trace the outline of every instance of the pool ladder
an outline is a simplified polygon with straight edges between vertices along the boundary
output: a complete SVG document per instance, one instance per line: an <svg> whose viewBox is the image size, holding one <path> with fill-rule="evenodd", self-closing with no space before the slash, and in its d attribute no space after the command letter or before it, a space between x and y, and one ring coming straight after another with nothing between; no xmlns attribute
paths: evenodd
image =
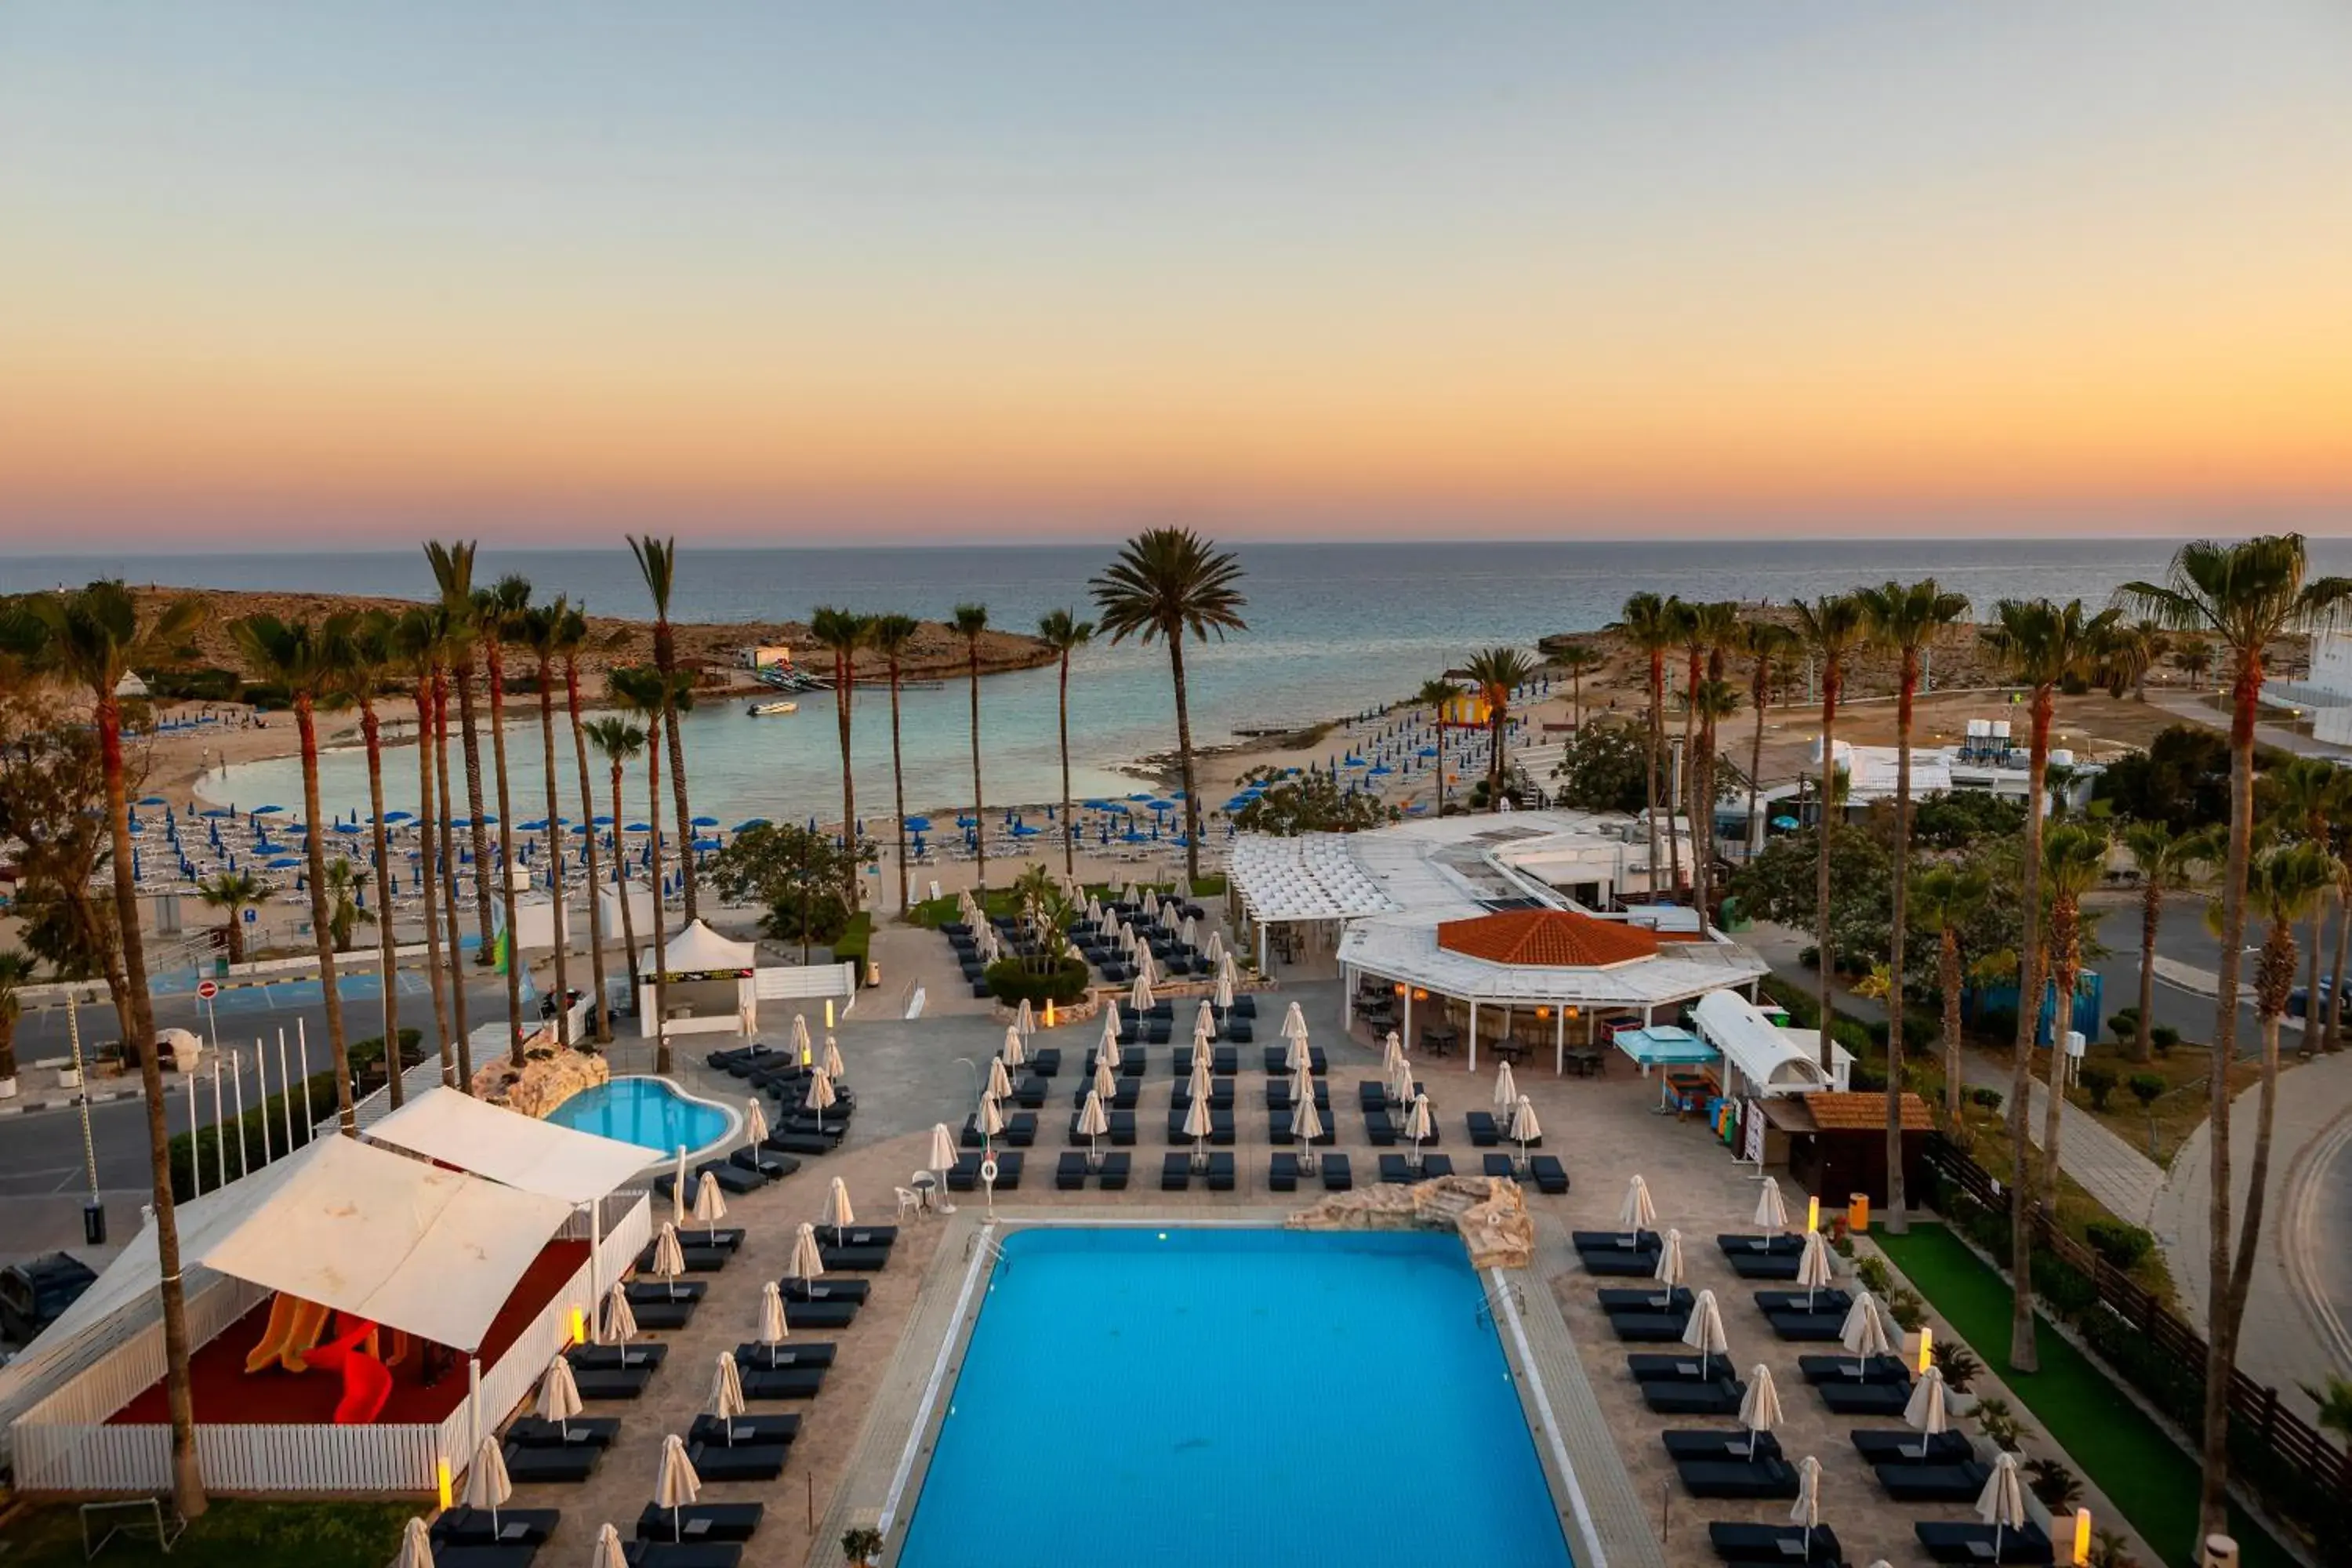
<svg viewBox="0 0 2352 1568"><path fill-rule="evenodd" d="M1507 1283L1489 1289L1485 1293L1475 1313L1475 1320L1480 1327L1491 1327L1497 1320L1501 1306L1506 1302L1515 1310L1524 1309L1524 1292L1517 1283Z"/></svg>
<svg viewBox="0 0 2352 1568"><path fill-rule="evenodd" d="M1000 1241L986 1229L975 1231L967 1240L964 1257L968 1262L976 1255L988 1259L995 1271L1009 1270L1009 1259Z"/></svg>

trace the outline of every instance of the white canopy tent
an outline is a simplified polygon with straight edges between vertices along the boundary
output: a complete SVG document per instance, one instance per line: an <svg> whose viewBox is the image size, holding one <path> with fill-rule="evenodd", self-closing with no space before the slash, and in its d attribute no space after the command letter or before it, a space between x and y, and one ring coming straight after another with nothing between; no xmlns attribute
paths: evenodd
<svg viewBox="0 0 2352 1568"><path fill-rule="evenodd" d="M666 979L672 1016L662 1032L669 1034L719 1032L751 1034L757 1027L756 945L726 938L698 920L665 940L661 975ZM641 1037L650 1038L657 1033L655 952L649 944L641 954L638 1012Z"/></svg>
<svg viewBox="0 0 2352 1568"><path fill-rule="evenodd" d="M1748 1000L1729 992L1714 992L1699 999L1692 1014L1699 1036L1723 1053L1726 1093L1763 1098L1845 1088L1844 1072L1832 1073L1790 1032L1777 1027Z"/></svg>
<svg viewBox="0 0 2352 1568"><path fill-rule="evenodd" d="M367 1129L367 1138L485 1177L505 1186L575 1205L589 1204L614 1191L654 1161L646 1149L519 1114L445 1087L436 1087Z"/></svg>

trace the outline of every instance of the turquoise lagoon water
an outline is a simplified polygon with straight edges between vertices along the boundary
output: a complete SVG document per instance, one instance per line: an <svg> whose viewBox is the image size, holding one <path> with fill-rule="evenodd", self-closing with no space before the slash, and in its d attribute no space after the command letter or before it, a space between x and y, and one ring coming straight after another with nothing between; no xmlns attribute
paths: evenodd
<svg viewBox="0 0 2352 1568"><path fill-rule="evenodd" d="M559 1125L641 1146L658 1155L671 1155L681 1146L695 1152L725 1137L734 1123L722 1108L683 1097L663 1079L646 1077L624 1077L587 1088L558 1106L546 1119Z"/></svg>
<svg viewBox="0 0 2352 1568"><path fill-rule="evenodd" d="M1457 1238L1430 1235L1320 1234L1273 1230L1060 1227L1014 1231L1004 1242L903 1540L890 1543L898 1568L1101 1562L1134 1568L1566 1568L1572 1559L1495 1328L1480 1315L1484 1288Z"/></svg>

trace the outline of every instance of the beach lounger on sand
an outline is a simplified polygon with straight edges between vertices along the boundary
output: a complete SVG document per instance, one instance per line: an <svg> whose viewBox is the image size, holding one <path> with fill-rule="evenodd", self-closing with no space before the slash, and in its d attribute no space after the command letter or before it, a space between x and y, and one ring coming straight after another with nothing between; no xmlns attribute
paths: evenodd
<svg viewBox="0 0 2352 1568"><path fill-rule="evenodd" d="M583 1401L635 1399L643 1394L654 1373L649 1366L639 1365L627 1368L594 1368L576 1370L573 1375L577 1389Z"/></svg>
<svg viewBox="0 0 2352 1568"><path fill-rule="evenodd" d="M1517 1180L1517 1173L1512 1155L1496 1152L1488 1152L1481 1157L1482 1173L1489 1178Z"/></svg>
<svg viewBox="0 0 2352 1568"><path fill-rule="evenodd" d="M1161 1171L1160 1191L1183 1191L1189 1188L1191 1173L1189 1154L1181 1152L1171 1152L1164 1155Z"/></svg>
<svg viewBox="0 0 2352 1568"><path fill-rule="evenodd" d="M1661 1436L1670 1458L1678 1460L1744 1460L1749 1458L1779 1458L1784 1456L1778 1439L1772 1433L1689 1429L1665 1431Z"/></svg>
<svg viewBox="0 0 2352 1568"><path fill-rule="evenodd" d="M1455 1173L1451 1156L1442 1153L1428 1153L1423 1155L1420 1179L1426 1180L1450 1176Z"/></svg>
<svg viewBox="0 0 2352 1568"><path fill-rule="evenodd" d="M1901 1359L1889 1354L1864 1358L1848 1355L1801 1355L1799 1363L1801 1374L1807 1383L1821 1384L1834 1382L1909 1384L1910 1370Z"/></svg>
<svg viewBox="0 0 2352 1568"><path fill-rule="evenodd" d="M1500 1142L1500 1136L1493 1113L1484 1110L1474 1110L1466 1113L1465 1120L1471 1142L1475 1147L1494 1147Z"/></svg>
<svg viewBox="0 0 2352 1568"><path fill-rule="evenodd" d="M624 1556L628 1568L740 1568L742 1547L735 1543L675 1543L638 1540L624 1542Z"/></svg>
<svg viewBox="0 0 2352 1568"><path fill-rule="evenodd" d="M1826 1312L1780 1311L1767 1313L1767 1318L1777 1337L1786 1341L1833 1342L1841 1339L1845 1312Z"/></svg>
<svg viewBox="0 0 2352 1568"><path fill-rule="evenodd" d="M780 1180L796 1172L802 1163L795 1157L766 1149L738 1149L728 1156L729 1163L740 1168L756 1170L772 1181Z"/></svg>
<svg viewBox="0 0 2352 1568"><path fill-rule="evenodd" d="M797 1414L781 1413L740 1415L723 1426L716 1417L706 1413L697 1415L688 1434L688 1443L714 1443L727 1441L730 1427L733 1442L788 1446L797 1438L803 1417Z"/></svg>
<svg viewBox="0 0 2352 1568"><path fill-rule="evenodd" d="M1055 1180L1055 1189L1064 1191L1083 1189L1088 1172L1087 1152L1077 1150L1070 1150L1063 1152L1057 1162Z"/></svg>
<svg viewBox="0 0 2352 1568"><path fill-rule="evenodd" d="M1268 1185L1270 1190L1279 1192L1296 1192L1301 1172L1298 1157L1295 1152L1285 1151L1274 1152L1270 1158Z"/></svg>
<svg viewBox="0 0 2352 1568"><path fill-rule="evenodd" d="M1684 1461L1676 1468L1686 1490L1696 1498L1759 1500L1795 1499L1799 1489L1795 1469L1782 1459L1773 1458L1752 1461Z"/></svg>
<svg viewBox="0 0 2352 1568"><path fill-rule="evenodd" d="M1367 1111L1364 1117L1368 1142L1375 1147L1391 1147L1397 1143L1399 1136L1395 1123L1387 1112L1383 1111Z"/></svg>
<svg viewBox="0 0 2352 1568"><path fill-rule="evenodd" d="M632 1343L625 1345L581 1345L565 1352L575 1373L591 1371L645 1370L649 1372L662 1366L670 1347L658 1343Z"/></svg>
<svg viewBox="0 0 2352 1568"><path fill-rule="evenodd" d="M1802 1252L1802 1237L1798 1235L1783 1234L1770 1236L1738 1234L1718 1234L1716 1239L1719 1249L1727 1257L1740 1256L1780 1255L1797 1256Z"/></svg>
<svg viewBox="0 0 2352 1568"><path fill-rule="evenodd" d="M617 1436L620 1423L617 1417L574 1417L562 1423L542 1420L535 1416L520 1416L509 1424L504 1435L508 1441L526 1447L608 1447Z"/></svg>
<svg viewBox="0 0 2352 1568"><path fill-rule="evenodd" d="M593 1473L605 1450L601 1446L583 1445L569 1447L530 1446L509 1440L503 1448L503 1460L510 1479L517 1483L574 1484L585 1481Z"/></svg>
<svg viewBox="0 0 2352 1568"><path fill-rule="evenodd" d="M784 1466L788 1448L781 1445L731 1443L689 1444L688 1458L704 1482L770 1480L779 1478Z"/></svg>
<svg viewBox="0 0 2352 1568"><path fill-rule="evenodd" d="M1099 1187L1106 1191L1124 1190L1129 1186L1131 1172L1132 1155L1125 1152L1116 1152L1104 1156L1097 1173Z"/></svg>
<svg viewBox="0 0 2352 1568"><path fill-rule="evenodd" d="M784 1303L786 1322L789 1329L845 1329L853 1322L858 1308L857 1303L837 1300L809 1302L788 1301Z"/></svg>
<svg viewBox="0 0 2352 1568"><path fill-rule="evenodd" d="M1970 1460L1950 1465L1888 1464L1874 1468L1880 1485L1891 1500L1905 1502L1972 1502L1981 1492L1991 1470L1979 1461Z"/></svg>
<svg viewBox="0 0 2352 1568"><path fill-rule="evenodd" d="M1907 1384L1855 1384L1848 1380L1813 1385L1829 1409L1836 1415L1901 1418L1911 1391Z"/></svg>
<svg viewBox="0 0 2352 1568"><path fill-rule="evenodd" d="M537 1543L513 1545L488 1546L452 1545L434 1548L436 1568L446 1563L449 1568L531 1568L541 1549Z"/></svg>
<svg viewBox="0 0 2352 1568"><path fill-rule="evenodd" d="M1950 1430L1929 1436L1909 1428L1895 1429L1862 1429L1850 1432L1850 1439L1864 1462L1874 1466L1902 1464L1947 1465L1963 1463L1974 1458L1973 1444L1965 1433Z"/></svg>
<svg viewBox="0 0 2352 1568"><path fill-rule="evenodd" d="M1682 1380L1643 1381L1640 1385L1645 1404L1654 1412L1669 1415L1736 1415L1746 1389L1743 1382L1719 1380L1703 1383Z"/></svg>
<svg viewBox="0 0 2352 1568"><path fill-rule="evenodd" d="M1580 1260L1588 1273L1606 1277L1641 1278L1654 1276L1657 1265L1657 1254L1654 1252L1590 1248L1579 1248Z"/></svg>
<svg viewBox="0 0 2352 1568"><path fill-rule="evenodd" d="M1637 1342L1675 1342L1681 1339L1689 1320L1686 1310L1681 1312L1612 1312L1609 1316L1610 1324L1618 1340Z"/></svg>
<svg viewBox="0 0 2352 1568"><path fill-rule="evenodd" d="M430 1533L434 1545L513 1545L543 1543L561 1521L561 1513L557 1510L501 1508L494 1511L460 1506L444 1511L432 1524Z"/></svg>
<svg viewBox="0 0 2352 1568"><path fill-rule="evenodd" d="M626 1298L633 1310L665 1301L698 1302L704 1299L709 1288L708 1281L694 1279L666 1280L654 1279L636 1279L629 1281L625 1287Z"/></svg>
<svg viewBox="0 0 2352 1568"><path fill-rule="evenodd" d="M1050 1079L1057 1076L1061 1060L1060 1047L1045 1047L1030 1053L1026 1065L1028 1071L1038 1077Z"/></svg>
<svg viewBox="0 0 2352 1568"><path fill-rule="evenodd" d="M696 1300L681 1297L674 1301L657 1298L646 1302L632 1304L632 1314L640 1331L651 1332L675 1331L688 1327L698 1304Z"/></svg>
<svg viewBox="0 0 2352 1568"><path fill-rule="evenodd" d="M1695 1351L1665 1353L1634 1353L1628 1356L1628 1371L1638 1381L1710 1381L1729 1378L1733 1364L1727 1356L1717 1355L1703 1357Z"/></svg>
<svg viewBox="0 0 2352 1568"><path fill-rule="evenodd" d="M635 1534L642 1540L699 1542L746 1542L752 1537L764 1515L764 1506L760 1503L700 1503L676 1510L663 1509L649 1501L636 1520Z"/></svg>
<svg viewBox="0 0 2352 1568"><path fill-rule="evenodd" d="M740 1343L734 1348L733 1354L740 1368L761 1367L830 1367L835 1362L838 1347L831 1342L803 1342L788 1339L782 1343L772 1346L753 1342Z"/></svg>
<svg viewBox="0 0 2352 1568"><path fill-rule="evenodd" d="M1825 1525L1812 1527L1810 1538L1801 1526L1717 1522L1708 1525L1709 1540L1718 1556L1727 1561L1780 1561L1791 1563L1837 1563L1843 1554L1832 1529Z"/></svg>
<svg viewBox="0 0 2352 1568"><path fill-rule="evenodd" d="M820 1245L820 1256L826 1272L874 1272L886 1268L891 1255L888 1248L877 1247L840 1247Z"/></svg>
<svg viewBox="0 0 2352 1568"><path fill-rule="evenodd" d="M759 1365L745 1366L739 1363L739 1376L746 1400L804 1399L815 1397L820 1391L826 1371L824 1367L780 1367L772 1369Z"/></svg>
<svg viewBox="0 0 2352 1568"><path fill-rule="evenodd" d="M1348 1154L1336 1152L1323 1156L1318 1162L1319 1172L1325 1190L1333 1192L1351 1190L1353 1185L1351 1166Z"/></svg>
<svg viewBox="0 0 2352 1568"><path fill-rule="evenodd" d="M1695 1304L1694 1294L1687 1287L1666 1288L1659 1286L1653 1289L1601 1289L1597 1293L1598 1303L1606 1313L1681 1313L1686 1317Z"/></svg>
<svg viewBox="0 0 2352 1568"><path fill-rule="evenodd" d="M786 1303L833 1300L863 1304L870 1298L871 1282L864 1279L838 1280L822 1277L813 1280L786 1276L779 1281L780 1293Z"/></svg>
<svg viewBox="0 0 2352 1568"><path fill-rule="evenodd" d="M1570 1191L1570 1181L1560 1160L1554 1154L1533 1154L1528 1157L1528 1175L1541 1193L1554 1195L1564 1194Z"/></svg>
<svg viewBox="0 0 2352 1568"><path fill-rule="evenodd" d="M1792 1279L1796 1278L1801 1259L1798 1254L1782 1252L1779 1253L1728 1253L1726 1259L1736 1273L1745 1279Z"/></svg>
<svg viewBox="0 0 2352 1568"><path fill-rule="evenodd" d="M818 1136L813 1132L782 1131L774 1133L764 1142L763 1147L797 1156L820 1155L831 1152L836 1146L838 1140L830 1136Z"/></svg>
<svg viewBox="0 0 2352 1568"><path fill-rule="evenodd" d="M1208 1157L1206 1182L1209 1191L1235 1191L1236 1178L1235 1156L1231 1152L1213 1152Z"/></svg>
<svg viewBox="0 0 2352 1568"><path fill-rule="evenodd" d="M1768 1316L1778 1313L1834 1313L1843 1318L1852 1308L1851 1297L1843 1289L1824 1289L1813 1291L1800 1289L1760 1289L1753 1293L1756 1306Z"/></svg>
<svg viewBox="0 0 2352 1568"><path fill-rule="evenodd" d="M868 1248L889 1248L899 1238L898 1226L881 1225L840 1226L821 1225L814 1227L816 1237L822 1246L829 1247Z"/></svg>
<svg viewBox="0 0 2352 1568"><path fill-rule="evenodd" d="M1648 1229L1638 1233L1623 1231L1571 1231L1571 1243L1577 1250L1601 1249L1645 1252L1654 1258L1662 1249L1662 1233Z"/></svg>
<svg viewBox="0 0 2352 1568"><path fill-rule="evenodd" d="M1383 1153L1378 1157L1379 1180L1384 1184L1409 1184L1416 1179L1404 1155L1394 1153Z"/></svg>
<svg viewBox="0 0 2352 1568"><path fill-rule="evenodd" d="M1921 1521L1915 1524L1915 1534L1935 1562L1947 1563L1994 1563L1995 1525ZM2030 1521L2020 1530L2000 1530L1998 1563L2005 1564L2047 1565L2053 1562L2052 1543L2041 1527Z"/></svg>

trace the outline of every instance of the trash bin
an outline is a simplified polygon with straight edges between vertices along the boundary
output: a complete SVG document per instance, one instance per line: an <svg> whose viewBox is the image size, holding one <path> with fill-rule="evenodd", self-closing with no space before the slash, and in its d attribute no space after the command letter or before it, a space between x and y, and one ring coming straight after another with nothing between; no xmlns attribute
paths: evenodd
<svg viewBox="0 0 2352 1568"><path fill-rule="evenodd" d="M2237 1568L2240 1561L2239 1542L2228 1535L2216 1533L2206 1538L2201 1557L2202 1568Z"/></svg>
<svg viewBox="0 0 2352 1568"><path fill-rule="evenodd" d="M1848 1233L1858 1234L1866 1232L1869 1225L1870 1201L1867 1194L1853 1193L1850 1194L1847 1214Z"/></svg>

